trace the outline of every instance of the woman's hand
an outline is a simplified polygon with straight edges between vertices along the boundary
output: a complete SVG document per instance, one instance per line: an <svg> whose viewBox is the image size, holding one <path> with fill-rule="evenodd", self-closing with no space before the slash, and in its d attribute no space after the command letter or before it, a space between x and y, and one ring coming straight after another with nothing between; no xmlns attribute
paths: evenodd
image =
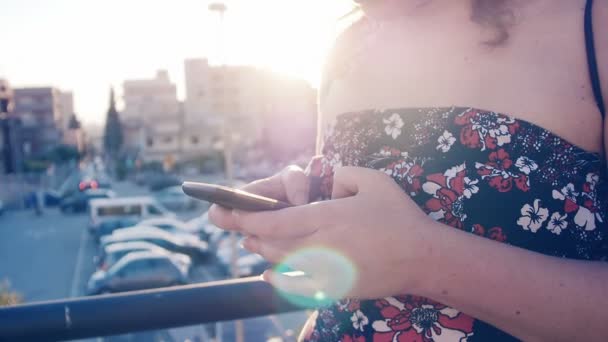
<svg viewBox="0 0 608 342"><path fill-rule="evenodd" d="M335 171L333 187L332 200L303 205L272 212L254 212L230 211L213 206L210 213L211 220L222 228L239 231L248 237L244 242L245 248L261 255L273 263L284 263L291 268L305 272L308 277L302 279L271 271L265 273L264 278L278 288L287 292L311 296L321 291L332 298L344 297L375 298L406 292L414 293L424 267L425 254L429 251L430 241L425 223L432 222L404 193L392 179L383 173L369 169L343 166ZM293 170L290 177L284 172L269 179L254 183L246 189L267 196L285 197L294 204L303 204L290 200L298 195L308 184Z"/></svg>
<svg viewBox="0 0 608 342"><path fill-rule="evenodd" d="M280 172L271 177L255 181L244 186L242 190L260 195L287 202L294 205L301 205L309 203L310 184L309 179L301 168L294 166L288 166ZM232 211L215 204L209 208L209 218L213 223L222 228L230 230L237 230L237 226Z"/></svg>

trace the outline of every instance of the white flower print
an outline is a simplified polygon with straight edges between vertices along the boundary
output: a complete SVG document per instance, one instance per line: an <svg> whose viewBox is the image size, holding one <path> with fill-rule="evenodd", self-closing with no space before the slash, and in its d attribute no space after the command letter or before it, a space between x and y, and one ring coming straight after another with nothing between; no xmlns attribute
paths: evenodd
<svg viewBox="0 0 608 342"><path fill-rule="evenodd" d="M495 113L488 113L487 115L479 116L472 119L472 129L478 131L482 138L487 135L496 139L497 146L502 146L511 142L511 136L508 125L515 122L514 118L500 117ZM485 142L482 150L486 150Z"/></svg>
<svg viewBox="0 0 608 342"><path fill-rule="evenodd" d="M533 205L526 204L521 208L521 212L522 216L517 220L517 224L521 226L525 230L529 230L536 233L542 225L548 218L548 209L546 208L539 207L540 203L540 199L535 199Z"/></svg>
<svg viewBox="0 0 608 342"><path fill-rule="evenodd" d="M329 163L330 167L334 169L342 166L341 157L339 153L334 153L332 157L329 161Z"/></svg>
<svg viewBox="0 0 608 342"><path fill-rule="evenodd" d="M479 188L476 184L480 181L477 179L471 180L470 178L466 177L464 177L464 188L463 195L468 199L470 199L472 195L477 193L479 190Z"/></svg>
<svg viewBox="0 0 608 342"><path fill-rule="evenodd" d="M440 150L444 153L448 152L453 144L455 143L456 139L451 133L446 130L445 130L443 134L438 138L437 143L438 141L438 145L435 149Z"/></svg>
<svg viewBox="0 0 608 342"><path fill-rule="evenodd" d="M537 163L527 157L523 156L518 158L515 164L515 165L521 172L527 174L525 175L530 175L531 171L535 171L538 167Z"/></svg>
<svg viewBox="0 0 608 342"><path fill-rule="evenodd" d="M579 194L579 193L575 191L574 185L571 182L561 189L561 191L553 190L552 195L554 199L558 199L563 200L568 199L576 203L576 198Z"/></svg>
<svg viewBox="0 0 608 342"><path fill-rule="evenodd" d="M598 217L600 222L602 222L601 218L598 213L597 215L593 213L588 209L580 205L574 219L575 224L580 227L585 229L587 231L591 231L596 229L596 224L595 222L596 216Z"/></svg>
<svg viewBox="0 0 608 342"><path fill-rule="evenodd" d="M401 129L404 125L404 123L401 117L397 113L393 113L388 119L383 119L383 121L386 125L385 130L386 134L392 136L393 139L396 139L401 133Z"/></svg>
<svg viewBox="0 0 608 342"><path fill-rule="evenodd" d="M599 180L599 175L594 173L588 173L586 176L586 182L588 182L592 191L595 189L595 186Z"/></svg>
<svg viewBox="0 0 608 342"><path fill-rule="evenodd" d="M369 324L369 320L368 319L363 313L361 310L358 310L351 315L351 320L354 328L362 332L364 331L364 329L365 325Z"/></svg>
<svg viewBox="0 0 608 342"><path fill-rule="evenodd" d="M566 219L568 214L564 214L563 216L558 212L556 212L551 215L547 227L548 230L557 235L561 235L559 234L563 231L562 230L566 229L568 224L567 223Z"/></svg>

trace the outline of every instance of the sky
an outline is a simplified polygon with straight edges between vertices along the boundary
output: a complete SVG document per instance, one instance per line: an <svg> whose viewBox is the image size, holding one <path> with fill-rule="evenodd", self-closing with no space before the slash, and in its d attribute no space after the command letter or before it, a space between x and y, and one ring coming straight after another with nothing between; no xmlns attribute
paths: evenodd
<svg viewBox="0 0 608 342"><path fill-rule="evenodd" d="M74 92L76 114L86 124L101 124L104 120L111 85L120 96L122 82L127 79L153 78L157 69L166 69L178 89L178 97L183 100L184 88L183 61L187 58L206 57L213 63L244 64L266 67L293 77L304 78L314 86L318 83L320 66L337 30L336 20L352 8L351 0L224 0L228 8L223 25L222 45L218 44L219 16L207 10L210 0L0 0L0 22L2 29L0 39L0 78L7 78L13 87L40 86L53 86Z"/></svg>

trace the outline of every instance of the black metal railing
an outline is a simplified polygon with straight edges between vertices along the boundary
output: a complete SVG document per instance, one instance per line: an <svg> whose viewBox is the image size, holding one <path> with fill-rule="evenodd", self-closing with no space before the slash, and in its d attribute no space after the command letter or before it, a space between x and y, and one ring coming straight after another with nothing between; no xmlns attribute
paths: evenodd
<svg viewBox="0 0 608 342"><path fill-rule="evenodd" d="M285 300L268 284L257 277L220 281L175 287L118 294L51 301L0 308L0 341L33 341L64 340L114 335L147 330L152 330L239 319L300 310L301 308Z"/></svg>

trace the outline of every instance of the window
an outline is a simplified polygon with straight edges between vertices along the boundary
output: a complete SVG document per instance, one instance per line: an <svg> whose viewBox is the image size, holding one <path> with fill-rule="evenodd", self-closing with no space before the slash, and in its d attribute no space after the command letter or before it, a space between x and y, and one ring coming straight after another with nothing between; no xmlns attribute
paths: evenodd
<svg viewBox="0 0 608 342"><path fill-rule="evenodd" d="M169 144L172 143L173 139L172 137L165 137L164 136L163 141L165 144Z"/></svg>
<svg viewBox="0 0 608 342"><path fill-rule="evenodd" d="M18 105L28 106L29 105L33 104L34 102L33 98L29 96L22 96L24 97L19 97L17 101Z"/></svg>
<svg viewBox="0 0 608 342"><path fill-rule="evenodd" d="M141 215L141 206L137 205L123 205L119 206L114 206L98 207L98 216L102 217L103 216L116 216L137 215Z"/></svg>
<svg viewBox="0 0 608 342"><path fill-rule="evenodd" d="M164 212L157 207L152 205L148 205L147 208L149 214L152 215L162 215L163 213Z"/></svg>
<svg viewBox="0 0 608 342"><path fill-rule="evenodd" d="M149 268L148 264L149 260L141 259L137 260L135 260L129 263L118 272L122 273L128 276L131 275L145 273Z"/></svg>
<svg viewBox="0 0 608 342"><path fill-rule="evenodd" d="M201 90L200 89L197 93L197 97L200 98L204 98L205 94L205 91Z"/></svg>
<svg viewBox="0 0 608 342"><path fill-rule="evenodd" d="M191 144L195 145L199 143L199 137L197 136L191 136Z"/></svg>
<svg viewBox="0 0 608 342"><path fill-rule="evenodd" d="M146 144L148 147L152 147L154 144L154 142L152 138L147 138L146 140Z"/></svg>

